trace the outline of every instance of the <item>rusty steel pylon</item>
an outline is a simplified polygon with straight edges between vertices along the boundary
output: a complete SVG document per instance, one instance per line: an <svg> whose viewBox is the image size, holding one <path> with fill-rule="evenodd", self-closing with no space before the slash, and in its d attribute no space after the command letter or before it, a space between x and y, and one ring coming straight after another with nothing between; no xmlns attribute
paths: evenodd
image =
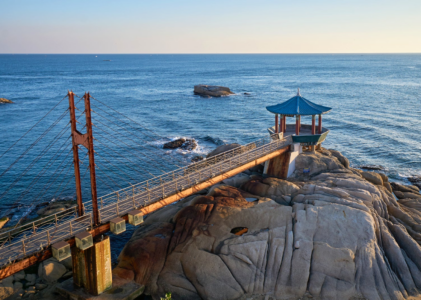
<svg viewBox="0 0 421 300"><path fill-rule="evenodd" d="M82 198L82 194L79 162L78 145L81 145L88 149L91 190L92 199L93 219L94 226L99 224L99 218L97 200L96 178L95 171L94 151L93 144L92 125L90 101L90 94L86 92L84 96L86 127L88 131L84 134L80 133L77 129L75 112L74 93L70 91L68 94L69 100L70 119L71 125L72 146L73 151L75 175L78 215L82 216L84 213Z"/></svg>

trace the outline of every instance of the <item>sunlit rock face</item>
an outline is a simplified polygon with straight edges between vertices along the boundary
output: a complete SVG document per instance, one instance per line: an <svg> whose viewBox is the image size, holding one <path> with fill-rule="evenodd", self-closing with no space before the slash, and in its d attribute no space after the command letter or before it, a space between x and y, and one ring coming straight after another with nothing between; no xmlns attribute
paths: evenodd
<svg viewBox="0 0 421 300"><path fill-rule="evenodd" d="M299 155L297 166L312 165L319 171L309 174L301 174L299 168L291 180L253 177L239 188L223 185L213 186L206 195L198 195L187 198L152 215L134 234L121 253L118 265L114 271L114 282L134 281L146 285L146 291L156 299L171 291L173 299L378 299L405 299L416 297L421 289L421 201L416 196L397 201L386 185L387 178L367 175L363 177L360 171L350 169L347 160L337 153L317 153ZM234 228L246 228L248 232L230 233ZM258 198L253 203L245 199Z"/></svg>

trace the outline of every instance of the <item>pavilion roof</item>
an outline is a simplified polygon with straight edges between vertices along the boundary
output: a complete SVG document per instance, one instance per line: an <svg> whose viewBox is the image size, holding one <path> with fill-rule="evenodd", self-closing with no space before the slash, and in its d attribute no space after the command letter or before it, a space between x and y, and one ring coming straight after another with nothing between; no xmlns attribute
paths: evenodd
<svg viewBox="0 0 421 300"><path fill-rule="evenodd" d="M275 114L286 115L291 115L289 116L298 115L311 115L324 114L330 111L332 108L316 104L306 99L300 95L299 88L297 95L290 99L282 103L275 105L266 107L267 110Z"/></svg>

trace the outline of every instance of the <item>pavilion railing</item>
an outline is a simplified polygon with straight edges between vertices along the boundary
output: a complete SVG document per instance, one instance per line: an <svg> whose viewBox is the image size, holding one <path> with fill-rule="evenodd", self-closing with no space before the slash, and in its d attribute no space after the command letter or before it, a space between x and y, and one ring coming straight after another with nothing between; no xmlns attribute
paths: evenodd
<svg viewBox="0 0 421 300"><path fill-rule="evenodd" d="M131 210L142 208L190 187L264 156L293 144L290 136L280 140L279 135L275 134L240 147L238 147L198 162L137 184L106 195L98 198L99 216L101 223L105 223L116 217L124 215ZM41 251L56 242L68 239L80 232L93 228L92 201L84 202L85 215L77 217L77 206L72 207L61 212L20 226L0 233L0 268L25 257Z"/></svg>

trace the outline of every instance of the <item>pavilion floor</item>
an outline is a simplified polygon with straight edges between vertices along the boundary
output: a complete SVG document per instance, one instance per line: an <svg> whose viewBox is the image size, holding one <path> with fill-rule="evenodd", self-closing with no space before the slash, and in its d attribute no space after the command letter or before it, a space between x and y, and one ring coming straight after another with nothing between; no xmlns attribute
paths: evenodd
<svg viewBox="0 0 421 300"><path fill-rule="evenodd" d="M312 135L312 127L311 125L301 124L299 135ZM295 135L296 131L295 130L295 124L287 124L286 128L286 132L284 132L284 137L292 135ZM268 129L269 133L273 134L275 129L274 126L269 128ZM329 130L326 128L322 128L322 133L323 133ZM318 129L316 125L316 135L318 135Z"/></svg>

